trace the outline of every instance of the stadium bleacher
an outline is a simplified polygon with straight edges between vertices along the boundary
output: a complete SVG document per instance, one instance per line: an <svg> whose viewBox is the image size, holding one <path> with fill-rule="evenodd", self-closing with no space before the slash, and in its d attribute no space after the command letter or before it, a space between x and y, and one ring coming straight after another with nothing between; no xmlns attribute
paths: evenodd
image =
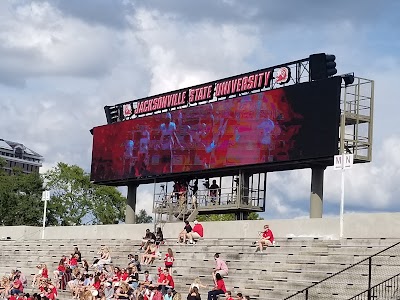
<svg viewBox="0 0 400 300"><path fill-rule="evenodd" d="M214 266L213 255L218 252L227 263L229 268L229 274L225 280L227 289L235 293L240 292L254 299L283 299L339 271L396 243L399 240L392 238L348 238L342 239L302 238L277 238L275 246L269 248L262 253L255 253L254 239L245 238L205 239L194 245L184 245L176 244L176 239L167 239L166 244L160 247L163 256L169 246L174 250L176 260L174 264L173 275L177 291L181 292L185 299L190 285L196 277L200 276L202 284L212 285L211 272ZM96 256L98 249L103 245L109 247L112 255L113 265L126 267L128 261L127 256L131 253L139 253L140 240L120 239L81 239L42 239L6 240L0 241L0 270L1 274L7 274L13 269L20 269L29 279L36 271L35 266L39 263L46 263L51 273L55 270L61 255L73 253L73 246L79 247L83 257L91 263ZM385 272L374 278L375 282L383 281L389 276L399 273L400 259L392 253L380 261L375 261L373 266L385 265ZM163 260L156 260L152 266L144 266L143 271L147 270L155 276L157 272L157 267L163 266ZM349 289L357 286L358 279L365 275L355 272L353 277L348 279L352 284ZM61 292L58 299L70 299L71 295L66 292ZM203 300L207 294L207 289L200 289ZM344 299L338 295L334 295L330 298Z"/></svg>

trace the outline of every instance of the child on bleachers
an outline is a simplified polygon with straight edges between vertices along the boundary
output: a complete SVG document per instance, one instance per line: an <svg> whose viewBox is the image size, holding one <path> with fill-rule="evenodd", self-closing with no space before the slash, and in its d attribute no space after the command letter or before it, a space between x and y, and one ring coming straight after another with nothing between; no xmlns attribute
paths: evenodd
<svg viewBox="0 0 400 300"><path fill-rule="evenodd" d="M165 264L165 268L167 268L169 272L170 275L172 275L172 268L174 261L174 256L173 252L171 248L168 248L164 258Z"/></svg>
<svg viewBox="0 0 400 300"><path fill-rule="evenodd" d="M232 296L231 291L226 291L225 296L225 300L235 300Z"/></svg>
<svg viewBox="0 0 400 300"><path fill-rule="evenodd" d="M207 288L207 286L202 284L201 279L200 281L200 277L199 277L195 278L195 279L191 285L189 289L189 292L194 288L192 287L196 287L200 292L200 287L203 288Z"/></svg>
<svg viewBox="0 0 400 300"><path fill-rule="evenodd" d="M201 300L201 298L197 287L193 287L189 293L187 297L187 300Z"/></svg>
<svg viewBox="0 0 400 300"><path fill-rule="evenodd" d="M242 293L238 292L236 296L236 300L243 300L243 296Z"/></svg>

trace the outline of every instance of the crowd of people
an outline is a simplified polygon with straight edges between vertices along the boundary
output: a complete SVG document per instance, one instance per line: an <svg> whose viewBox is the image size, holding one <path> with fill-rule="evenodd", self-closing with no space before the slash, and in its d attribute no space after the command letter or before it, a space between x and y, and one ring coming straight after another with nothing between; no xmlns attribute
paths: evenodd
<svg viewBox="0 0 400 300"><path fill-rule="evenodd" d="M45 263L37 265L37 272L32 278L30 284L24 274L19 270L13 270L8 276L4 276L0 282L0 298L12 300L57 300L58 290L70 290L73 299L88 300L173 300L182 300L182 294L175 291L175 285L172 271L175 260L173 249L168 246L164 256L161 255L160 247L166 245L161 228L157 228L154 234L148 228L142 241L139 254L129 254L127 264L123 267L112 265L112 256L108 247L101 247L96 258L90 266L87 259L82 259L82 255L76 246L70 255L62 255L56 270L50 273ZM219 295L224 295L226 300L241 299L251 299L238 293L233 297L231 291L227 290L224 279L229 273L228 265L221 257L221 253L214 253L215 266L211 273L214 285L210 287L202 284L198 276L191 285L187 295L187 300L201 300L200 290L210 288L207 294L207 300L216 300ZM184 228L178 237L178 243L188 243L193 245L203 237L203 226L196 220L193 227L186 220ZM262 252L264 247L274 245L274 235L266 224L259 240L255 242L258 246L256 251ZM153 277L148 270L142 270L142 266L155 263L156 259L163 261L163 265L158 267L157 275ZM32 294L25 293L31 287Z"/></svg>

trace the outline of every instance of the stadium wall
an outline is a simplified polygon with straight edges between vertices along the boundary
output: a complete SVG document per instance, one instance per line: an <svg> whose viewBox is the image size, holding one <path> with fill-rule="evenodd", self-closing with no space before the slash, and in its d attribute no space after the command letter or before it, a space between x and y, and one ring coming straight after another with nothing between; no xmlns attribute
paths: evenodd
<svg viewBox="0 0 400 300"><path fill-rule="evenodd" d="M245 221L207 222L203 223L206 238L257 238L258 231L262 230L264 224L268 223L277 238L302 237L316 237L324 239L339 239L339 217L324 217L326 218L307 219L285 219ZM153 229L154 224L120 224L116 225L95 225L77 226L47 227L45 230L45 239L132 239L137 240L141 239L144 233L147 228ZM398 238L400 235L400 213L355 213L344 215L344 238ZM0 238L4 239L9 237L13 240L25 240L40 239L42 236L42 227L20 226L4 226L0 228ZM164 236L167 238L176 238L183 227L183 222L181 223L166 223L163 227Z"/></svg>

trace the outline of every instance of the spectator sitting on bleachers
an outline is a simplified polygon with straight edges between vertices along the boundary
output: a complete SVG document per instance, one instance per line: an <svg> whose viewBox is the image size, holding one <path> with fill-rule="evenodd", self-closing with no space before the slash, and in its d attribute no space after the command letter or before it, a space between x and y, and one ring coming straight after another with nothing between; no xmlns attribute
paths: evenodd
<svg viewBox="0 0 400 300"><path fill-rule="evenodd" d="M169 273L168 269L165 268L163 271L163 281L158 284L161 285L162 289L162 294L165 295L168 288L174 289L174 287L175 287L173 278Z"/></svg>
<svg viewBox="0 0 400 300"><path fill-rule="evenodd" d="M24 292L22 291L24 290L23 285L20 279L19 275L15 275L15 277L13 281L12 286L10 293L12 295L17 295Z"/></svg>
<svg viewBox="0 0 400 300"><path fill-rule="evenodd" d="M82 275L79 271L79 269L76 269L72 271L72 278L71 280L67 282L67 286L68 286L71 292L74 297L77 295L76 292L81 283L83 284L83 280L81 279L84 279L83 274Z"/></svg>
<svg viewBox="0 0 400 300"><path fill-rule="evenodd" d="M166 294L164 296L164 300L173 300L173 293L172 289L168 289Z"/></svg>
<svg viewBox="0 0 400 300"><path fill-rule="evenodd" d="M82 256L81 253L78 249L78 247L74 247L74 253L72 254L77 255L78 255L77 260L79 264L82 260Z"/></svg>
<svg viewBox="0 0 400 300"><path fill-rule="evenodd" d="M236 300L243 300L243 296L242 293L238 292L236 296Z"/></svg>
<svg viewBox="0 0 400 300"><path fill-rule="evenodd" d="M50 278L47 278L43 283L43 289L42 291L45 296L46 297L50 300L54 300L56 299L58 294L57 289L52 283Z"/></svg>
<svg viewBox="0 0 400 300"><path fill-rule="evenodd" d="M184 221L185 225L183 229L179 234L177 243L186 243L186 238L188 233L189 234L192 230L192 228L190 224L189 225L189 221L186 220Z"/></svg>
<svg viewBox="0 0 400 300"><path fill-rule="evenodd" d="M216 273L215 278L215 284L214 288L210 291L208 293L208 299L206 300L217 300L218 295L227 293L226 292L226 289L224 281L219 273Z"/></svg>
<svg viewBox="0 0 400 300"><path fill-rule="evenodd" d="M163 244L164 240L163 233L161 227L158 227L156 232L155 237L156 237L155 240L156 245L158 245Z"/></svg>
<svg viewBox="0 0 400 300"><path fill-rule="evenodd" d="M72 270L76 268L77 268L78 264L78 255L76 254L71 254L71 256L69 260L69 266Z"/></svg>
<svg viewBox="0 0 400 300"><path fill-rule="evenodd" d="M32 287L34 287L39 284L38 283L41 278L48 278L48 270L46 265L44 264L40 264L35 267L38 269L38 273L37 274L33 276L32 283Z"/></svg>
<svg viewBox="0 0 400 300"><path fill-rule="evenodd" d="M232 295L230 291L226 291L225 296L225 300L235 300L232 296Z"/></svg>
<svg viewBox="0 0 400 300"><path fill-rule="evenodd" d="M149 241L149 244L147 248L143 254L142 253L141 264L147 265L152 263L157 256L157 246L151 241Z"/></svg>
<svg viewBox="0 0 400 300"><path fill-rule="evenodd" d="M187 233L187 238L189 239L189 243L191 244L195 244L197 242L194 240L197 240L204 237L202 236L204 235L203 226L196 220L195 219L194 224L195 224L191 232Z"/></svg>
<svg viewBox="0 0 400 300"><path fill-rule="evenodd" d="M65 267L66 267L64 274L60 277L59 284L59 289L62 290L66 290L67 286L68 286L68 282L72 280L72 271L69 267L67 263L65 263Z"/></svg>
<svg viewBox="0 0 400 300"><path fill-rule="evenodd" d="M135 266L140 273L141 270L141 265L139 259L139 257L136 253L133 257L131 253L130 255L129 253L128 258L130 261L128 265L129 266Z"/></svg>
<svg viewBox="0 0 400 300"><path fill-rule="evenodd" d="M189 292L188 297L187 295L187 300L201 300L201 298L197 287L193 287Z"/></svg>
<svg viewBox="0 0 400 300"><path fill-rule="evenodd" d="M129 276L127 280L128 284L132 287L131 288L135 289L138 287L139 279L139 274L137 269L136 266L131 266L133 267L129 267L128 270Z"/></svg>
<svg viewBox="0 0 400 300"><path fill-rule="evenodd" d="M89 270L89 265L86 259L83 259L82 262L82 267L87 273Z"/></svg>
<svg viewBox="0 0 400 300"><path fill-rule="evenodd" d="M105 286L104 289L104 299L106 300L110 300L114 298L114 288L110 282L108 281L106 281L104 285Z"/></svg>
<svg viewBox="0 0 400 300"><path fill-rule="evenodd" d="M202 289L203 288L207 288L207 286L202 284L201 279L200 281L200 277L197 277L190 286L189 291L190 292L195 286L199 291L201 286Z"/></svg>
<svg viewBox="0 0 400 300"><path fill-rule="evenodd" d="M152 284L153 280L152 276L148 273L150 272L146 270L144 273L144 279L141 283L144 285L148 285Z"/></svg>
<svg viewBox="0 0 400 300"><path fill-rule="evenodd" d="M262 254L264 245L267 246L265 247L272 246L274 243L274 236L272 232L269 228L269 225L265 224L267 225L264 225L264 232L262 232L262 236L261 237L256 243L258 243L258 246L255 251L260 251Z"/></svg>
<svg viewBox="0 0 400 300"><path fill-rule="evenodd" d="M141 245L142 246L138 249L141 250L146 249L148 245L149 241L151 241L155 242L156 238L156 236L149 230L151 229L146 229L145 237L144 235Z"/></svg>
<svg viewBox="0 0 400 300"><path fill-rule="evenodd" d="M129 290L129 286L128 284L124 282L120 282L117 289L116 289L115 293L116 299L129 299L130 295Z"/></svg>
<svg viewBox="0 0 400 300"><path fill-rule="evenodd" d="M95 266L95 267L99 266L102 268L103 266L111 263L111 255L109 250L108 247L102 247L98 253L99 255L100 253L100 259L94 262L93 266Z"/></svg>
<svg viewBox="0 0 400 300"><path fill-rule="evenodd" d="M59 287L60 289L59 283L60 279L64 274L66 270L65 264L65 260L63 259L62 258L59 262L57 269L53 272L53 275L54 281Z"/></svg>
<svg viewBox="0 0 400 300"><path fill-rule="evenodd" d="M23 285L23 287L26 287L27 285L27 279L25 275L19 270L16 270L16 275L19 275L19 279L20 279Z"/></svg>
<svg viewBox="0 0 400 300"><path fill-rule="evenodd" d="M114 269L114 271L111 277L112 277L112 282L119 282L121 278L121 271L119 267L117 266L115 266Z"/></svg>
<svg viewBox="0 0 400 300"><path fill-rule="evenodd" d="M219 256L220 253L216 253L214 256L215 262L216 262L216 266L212 273L213 279L216 284L216 276L218 273L221 277L221 278L228 275L228 268L225 261L222 260Z"/></svg>
<svg viewBox="0 0 400 300"><path fill-rule="evenodd" d="M121 280L125 282L126 282L128 277L129 277L129 274L125 268L123 268L121 269L120 280Z"/></svg>
<svg viewBox="0 0 400 300"><path fill-rule="evenodd" d="M7 296L8 296L11 286L9 278L7 276L3 276L0 282L0 295L3 299L4 298Z"/></svg>

